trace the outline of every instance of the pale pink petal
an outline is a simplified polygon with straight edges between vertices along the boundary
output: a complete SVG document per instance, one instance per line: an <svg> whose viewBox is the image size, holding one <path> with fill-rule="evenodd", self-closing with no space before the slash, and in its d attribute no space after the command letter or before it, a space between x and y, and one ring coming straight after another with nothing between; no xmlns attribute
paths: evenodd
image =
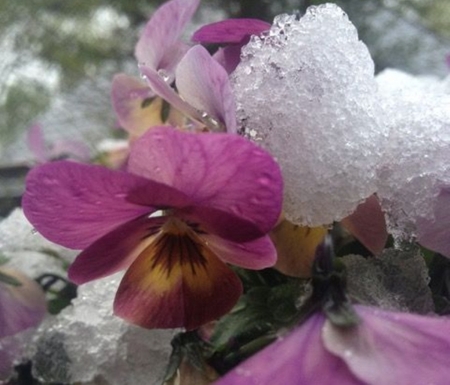
<svg viewBox="0 0 450 385"><path fill-rule="evenodd" d="M75 260L70 267L68 272L70 280L77 284L81 284L113 274L130 266L136 258L151 242L155 234L159 232L161 227L167 218L163 217L150 218L144 216L133 220L119 227L105 235L86 248Z"/></svg>
<svg viewBox="0 0 450 385"><path fill-rule="evenodd" d="M273 385L277 384L292 385L361 385L365 384L354 377L342 360L325 350L321 340L321 332L325 319L322 314L316 313L303 324L287 335L282 337L238 366L222 378L215 382L214 385Z"/></svg>
<svg viewBox="0 0 450 385"><path fill-rule="evenodd" d="M193 119L199 122L203 121L202 120L201 113L180 97L173 89L168 82L161 77L157 72L149 67L141 66L140 69L143 76L151 89L159 96L168 102L172 106L176 109L184 113Z"/></svg>
<svg viewBox="0 0 450 385"><path fill-rule="evenodd" d="M225 125L226 131L230 133L236 133L236 109L235 102L227 72L217 61L213 59L206 49L199 45L189 50L180 62L176 70L176 84L180 95L194 107L198 110L206 112L210 117Z"/></svg>
<svg viewBox="0 0 450 385"><path fill-rule="evenodd" d="M83 162L88 162L91 157L91 152L88 146L81 141L69 140L62 140L54 143L50 151L50 158L53 159L71 158L72 159Z"/></svg>
<svg viewBox="0 0 450 385"><path fill-rule="evenodd" d="M373 194L357 207L354 213L342 220L341 224L372 253L376 255L382 252L387 242L388 235L386 227L386 221L377 197Z"/></svg>
<svg viewBox="0 0 450 385"><path fill-rule="evenodd" d="M22 200L22 204L26 217L39 232L51 241L70 248L80 249L84 248L99 238L120 225L142 215L156 210L157 208L139 205L127 201L127 196L134 190L143 188L154 182L124 172L110 170L101 166L88 165L67 161L59 161L36 167L28 174L26 182L26 190ZM154 202L163 204L166 202Z"/></svg>
<svg viewBox="0 0 450 385"><path fill-rule="evenodd" d="M211 207L231 214L254 223L264 233L268 231L275 225L280 213L282 186L281 172L279 166L267 152L244 138L236 135L213 133L196 134L183 132L167 127L153 128L132 145L129 163L129 170L136 174L171 186L184 193L194 201L196 206Z"/></svg>
<svg viewBox="0 0 450 385"><path fill-rule="evenodd" d="M40 286L34 281L18 271L2 268L1 272L11 276L17 280L22 285L16 286L0 282L0 338L18 333L18 332L38 324L42 321L47 309L45 295Z"/></svg>
<svg viewBox="0 0 450 385"><path fill-rule="evenodd" d="M434 204L434 219L419 218L417 221L417 239L420 244L447 257L450 257L450 187L448 186L442 188Z"/></svg>
<svg viewBox="0 0 450 385"><path fill-rule="evenodd" d="M251 35L258 35L265 31L269 30L272 24L257 19L229 19L206 25L202 27L194 33L192 40L201 43L216 43L235 44L240 43L244 40L248 39Z"/></svg>
<svg viewBox="0 0 450 385"><path fill-rule="evenodd" d="M256 240L247 242L235 242L229 241L215 235L209 234L202 234L201 238L207 242L209 248L212 249L217 256L224 261L233 265L249 269L262 269L270 267L275 264L277 257L277 252L269 236L265 236Z"/></svg>
<svg viewBox="0 0 450 385"><path fill-rule="evenodd" d="M357 313L362 319L361 323L354 328L346 329L339 329L327 322L323 331L323 340L326 347L330 352L346 362L352 372L364 383L372 385L424 384L445 385L449 383L450 349L450 318L445 317L414 315L416 314L390 312L379 309L360 306L356 306Z"/></svg>
<svg viewBox="0 0 450 385"><path fill-rule="evenodd" d="M27 130L27 144L35 159L39 163L44 163L48 161L47 147L46 146L42 130L42 127L38 124L34 124Z"/></svg>
<svg viewBox="0 0 450 385"><path fill-rule="evenodd" d="M174 69L180 58L179 41L181 35L186 25L190 20L198 7L200 0L172 0L164 4L157 9L146 25L138 42L135 48L135 56L139 62L155 70L163 69L169 75Z"/></svg>

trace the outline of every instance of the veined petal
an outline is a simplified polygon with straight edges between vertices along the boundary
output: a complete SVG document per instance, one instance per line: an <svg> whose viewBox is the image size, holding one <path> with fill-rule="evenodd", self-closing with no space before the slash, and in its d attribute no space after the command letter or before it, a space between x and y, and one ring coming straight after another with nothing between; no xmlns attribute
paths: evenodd
<svg viewBox="0 0 450 385"><path fill-rule="evenodd" d="M268 232L275 224L280 214L282 194L282 178L279 166L267 152L244 138L234 135L214 133L196 134L181 132L175 129L162 127L153 129L134 142L130 152L129 170L135 174L167 184L183 192L195 201L196 206L215 208L254 223L262 233Z"/></svg>
<svg viewBox="0 0 450 385"><path fill-rule="evenodd" d="M275 264L277 257L277 252L268 235L250 242L232 242L211 234L202 234L201 238L207 242L209 248L222 260L233 265L249 269L262 269L270 267Z"/></svg>
<svg viewBox="0 0 450 385"><path fill-rule="evenodd" d="M450 258L450 238L449 234L450 224L450 186L444 186L441 190L434 204L434 219L432 220L424 218L419 218L417 221L417 238L419 243L424 246L445 256Z"/></svg>
<svg viewBox="0 0 450 385"><path fill-rule="evenodd" d="M54 242L70 248L82 249L120 225L140 216L156 211L161 206L171 206L167 196L160 193L170 191L169 195L173 195L173 188L124 172L111 170L100 166L82 164L66 161L60 161L42 165L31 170L27 177L26 184L26 190L22 200L23 209L27 218L42 235ZM152 200L145 202L148 206L143 206L137 197L137 204L129 202L128 195L141 195L138 191L143 190L154 192L147 198Z"/></svg>
<svg viewBox="0 0 450 385"><path fill-rule="evenodd" d="M15 334L20 331L36 325L40 323L47 311L45 295L40 286L34 281L18 271L2 268L2 272L11 276L21 283L20 287L0 282L0 338Z"/></svg>
<svg viewBox="0 0 450 385"><path fill-rule="evenodd" d="M189 330L200 326L219 317L229 311L236 302L242 291L241 283L237 276L192 232L181 232L172 231L161 233L138 257L127 271L119 287L114 304L114 313L132 323L148 328L167 328L184 327Z"/></svg>
<svg viewBox="0 0 450 385"><path fill-rule="evenodd" d="M183 30L194 14L199 4L200 0L173 0L164 4L157 9L146 25L142 34L135 48L135 55L138 61L155 70L164 69L168 75L172 72L180 58L173 46L177 45ZM164 67L160 66L164 61Z"/></svg>
<svg viewBox="0 0 450 385"><path fill-rule="evenodd" d="M193 34L192 40L201 43L212 43L237 44L248 38L252 35L258 35L263 32L269 30L272 25L261 20L255 19L241 18L243 19L229 19L209 24L202 27Z"/></svg>
<svg viewBox="0 0 450 385"><path fill-rule="evenodd" d="M70 267L68 273L70 280L77 284L81 284L113 274L121 270L127 269L137 257L151 242L153 238L160 230L167 218L163 217L149 218L145 215L122 225L100 238L82 252L77 257Z"/></svg>
<svg viewBox="0 0 450 385"><path fill-rule="evenodd" d="M362 318L362 322L354 328L346 330L337 328L327 321L323 333L324 344L329 351L344 361L357 378L365 383L373 385L424 384L445 385L449 382L448 370L450 363L450 317L424 316L407 313L396 313L368 307L356 306L357 313Z"/></svg>
<svg viewBox="0 0 450 385"><path fill-rule="evenodd" d="M162 99L158 98L145 83L136 78L123 74L118 74L114 76L112 83L112 103L119 122L122 127L135 137L139 136L150 127L154 126L163 125L161 114L162 104Z"/></svg>
<svg viewBox="0 0 450 385"><path fill-rule="evenodd" d="M342 360L325 350L321 340L321 332L325 319L322 314L317 313L312 316L302 325L287 335L282 337L247 360L213 384L216 385L271 385L275 384L304 385L316 385L320 384L335 385L361 385L365 384L354 377Z"/></svg>
<svg viewBox="0 0 450 385"><path fill-rule="evenodd" d="M376 255L382 252L386 244L388 236L384 214L382 210L378 199L374 194L368 198L356 208L355 212L341 221L341 224L357 239L371 252Z"/></svg>
<svg viewBox="0 0 450 385"><path fill-rule="evenodd" d="M205 112L212 118L225 125L226 131L230 133L236 133L236 106L227 72L217 61L213 59L206 49L199 45L189 50L180 62L176 70L176 84L180 94L187 101L198 110Z"/></svg>

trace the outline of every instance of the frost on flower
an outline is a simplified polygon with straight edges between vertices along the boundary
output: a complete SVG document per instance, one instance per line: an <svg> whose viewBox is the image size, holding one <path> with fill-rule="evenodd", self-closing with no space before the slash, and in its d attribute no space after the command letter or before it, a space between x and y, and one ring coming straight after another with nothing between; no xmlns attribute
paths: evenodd
<svg viewBox="0 0 450 385"><path fill-rule="evenodd" d="M358 38L356 30L342 10L333 4L310 8L299 21L295 16L282 15L277 17L270 31L260 38L254 37L244 49L241 62L232 76L232 81L237 102L239 122L246 135L259 142L275 156L281 165L285 182L284 207L287 217L298 224L315 225L327 224L349 215L359 203L376 191L375 169L381 157L387 131L383 122L382 111L378 103L373 63L366 46Z"/></svg>

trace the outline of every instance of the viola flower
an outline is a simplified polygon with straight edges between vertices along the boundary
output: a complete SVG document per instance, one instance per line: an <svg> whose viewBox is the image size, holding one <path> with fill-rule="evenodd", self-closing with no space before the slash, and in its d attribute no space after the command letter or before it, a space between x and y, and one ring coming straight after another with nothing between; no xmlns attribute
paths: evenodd
<svg viewBox="0 0 450 385"><path fill-rule="evenodd" d="M181 59L190 47L181 41L181 34L192 17L198 7L200 0L173 0L167 2L157 9L146 25L135 48L135 57L139 63L161 75L169 84L173 82L175 69ZM137 137L150 127L163 124L160 115L162 100L150 89L146 83L134 77L124 74L119 74L114 77L112 85L112 103L119 121L123 128L131 134L132 138Z"/></svg>
<svg viewBox="0 0 450 385"><path fill-rule="evenodd" d="M36 282L19 272L8 268L2 267L0 270L0 338L13 335L30 327L38 325L42 320L46 312L46 301L44 292Z"/></svg>
<svg viewBox="0 0 450 385"><path fill-rule="evenodd" d="M222 65L229 74L232 73L239 63L240 59L241 49L249 42L251 35L259 35L264 32L270 30L271 24L257 19L229 19L206 25L197 30L193 35L192 40L197 43L206 44L220 44L226 46L220 49L214 54L214 58Z"/></svg>
<svg viewBox="0 0 450 385"><path fill-rule="evenodd" d="M275 224L281 209L282 181L279 167L268 153L245 139L236 135L206 133L202 134L185 133L165 126L150 130L132 144L127 171L110 170L99 166L77 164L73 162L54 162L34 169L28 174L23 204L25 215L40 233L54 242L70 248L84 249L69 269L69 278L78 285L126 269L115 299L114 308L116 314L133 323L149 328L170 328L183 326L190 330L223 315L235 304L242 290L240 280L225 263L252 269L264 268L275 264L276 252L267 234Z"/></svg>
<svg viewBox="0 0 450 385"><path fill-rule="evenodd" d="M448 372L450 344L450 319L446 317L423 316L414 314L390 312L365 306L354 306L361 320L359 324L351 328L340 328L334 325L320 312L314 314L306 322L241 364L215 383L215 385L262 385L278 383L297 385L323 384L334 385L372 385L423 384L444 385L448 383Z"/></svg>

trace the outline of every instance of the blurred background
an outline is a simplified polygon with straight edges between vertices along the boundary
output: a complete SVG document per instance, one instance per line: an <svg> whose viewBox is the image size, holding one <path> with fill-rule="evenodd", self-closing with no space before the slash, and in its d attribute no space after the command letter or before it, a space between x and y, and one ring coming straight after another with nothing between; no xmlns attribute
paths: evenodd
<svg viewBox="0 0 450 385"><path fill-rule="evenodd" d="M5 216L20 203L24 177L30 166L36 162L36 155L27 144L27 137L30 127L34 127L34 142L41 141L49 151L60 143L81 143L95 153L95 146L101 139L120 135L110 103L110 87L112 76L118 72L138 75L133 50L141 29L155 8L164 1L138 0L23 0L19 1L0 1L0 217ZM376 65L377 72L390 66L418 75L444 77L449 73L450 35L450 0L342 0L335 2L346 11L358 30L361 38L369 48ZM187 34L203 24L230 17L251 17L271 21L276 14L298 11L302 14L308 6L326 2L310 0L204 0Z"/></svg>

